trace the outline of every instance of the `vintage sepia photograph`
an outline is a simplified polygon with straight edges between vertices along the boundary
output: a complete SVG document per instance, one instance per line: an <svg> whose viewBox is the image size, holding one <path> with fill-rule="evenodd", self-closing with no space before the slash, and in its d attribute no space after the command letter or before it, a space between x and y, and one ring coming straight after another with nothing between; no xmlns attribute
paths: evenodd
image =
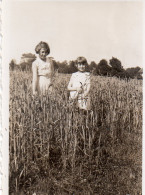
<svg viewBox="0 0 145 195"><path fill-rule="evenodd" d="M4 56L6 70L2 73L6 84L2 86L9 94L5 97L8 102L8 128L5 132L8 136L6 143L8 147L8 159L5 165L8 169L8 195L142 195L142 158L143 106L143 1L49 1L9 0L7 6L7 16L5 25L4 42L7 49Z"/></svg>

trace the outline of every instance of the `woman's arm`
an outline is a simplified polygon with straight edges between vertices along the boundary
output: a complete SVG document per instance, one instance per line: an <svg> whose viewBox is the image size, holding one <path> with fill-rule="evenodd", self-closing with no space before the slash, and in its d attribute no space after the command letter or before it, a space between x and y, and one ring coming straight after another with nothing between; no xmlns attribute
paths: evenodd
<svg viewBox="0 0 145 195"><path fill-rule="evenodd" d="M51 58L50 60L51 68L51 77L53 78L55 75L55 69L54 62Z"/></svg>
<svg viewBox="0 0 145 195"><path fill-rule="evenodd" d="M37 67L35 63L33 63L32 66L32 71L33 75L32 86L33 95L35 95L37 90L38 74L37 69Z"/></svg>

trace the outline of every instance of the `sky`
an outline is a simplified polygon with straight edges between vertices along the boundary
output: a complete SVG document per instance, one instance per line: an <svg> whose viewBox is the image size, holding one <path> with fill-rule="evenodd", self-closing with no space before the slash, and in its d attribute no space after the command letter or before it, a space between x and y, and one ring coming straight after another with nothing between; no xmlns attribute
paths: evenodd
<svg viewBox="0 0 145 195"><path fill-rule="evenodd" d="M101 59L105 59L108 61L113 57L117 58L121 61L124 68L140 66L141 68L143 65L143 6L141 1L120 1L115 2L111 1L101 1L103 2L95 1L85 1L81 2L73 1L18 1L12 1L9 8L9 24L7 34L9 41L9 47L8 49L9 59L15 59L19 62L20 58L23 53L35 53L35 47L40 41L44 41L48 43L50 47L50 55L57 61L74 60L79 56L83 56L87 58L88 62L95 61L97 64Z"/></svg>

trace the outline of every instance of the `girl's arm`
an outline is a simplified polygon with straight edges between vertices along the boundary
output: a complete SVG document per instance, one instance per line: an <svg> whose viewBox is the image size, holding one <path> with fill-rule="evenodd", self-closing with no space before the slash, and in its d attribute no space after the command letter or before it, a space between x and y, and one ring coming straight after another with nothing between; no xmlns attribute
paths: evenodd
<svg viewBox="0 0 145 195"><path fill-rule="evenodd" d="M33 95L35 95L37 90L37 84L38 78L37 67L35 63L33 63L32 66L32 71L33 75L32 86Z"/></svg>
<svg viewBox="0 0 145 195"><path fill-rule="evenodd" d="M69 82L68 86L68 90L71 91L77 91L77 90L74 86L73 88L73 83Z"/></svg>
<svg viewBox="0 0 145 195"><path fill-rule="evenodd" d="M88 94L90 90L91 84L91 80L90 75L89 75L85 83L84 90L84 96L88 95Z"/></svg>
<svg viewBox="0 0 145 195"><path fill-rule="evenodd" d="M81 82L80 85L74 87L74 83L76 82L76 79L73 74L68 85L68 90L71 91L77 91L78 93L82 93L83 89L82 84L81 86Z"/></svg>
<svg viewBox="0 0 145 195"><path fill-rule="evenodd" d="M73 81L74 83L73 79L73 75L72 75L67 88L69 91L77 91L77 88L75 87L73 87Z"/></svg>
<svg viewBox="0 0 145 195"><path fill-rule="evenodd" d="M69 83L68 88L69 91L77 91L78 93L82 93L83 89L84 88L78 87L73 87L73 84L71 83Z"/></svg>

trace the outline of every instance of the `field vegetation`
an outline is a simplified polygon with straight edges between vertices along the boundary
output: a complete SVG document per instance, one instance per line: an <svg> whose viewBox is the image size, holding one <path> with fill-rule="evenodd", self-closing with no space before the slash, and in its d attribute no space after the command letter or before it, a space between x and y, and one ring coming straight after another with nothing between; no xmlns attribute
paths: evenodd
<svg viewBox="0 0 145 195"><path fill-rule="evenodd" d="M9 108L10 112L9 121L9 155L10 159L9 166L9 187L10 194L17 194L56 195L124 195L128 194L133 195L141 195L141 179L142 175L141 171L142 157L142 80L131 79L129 80L122 80L112 77L92 76L91 97L92 107L92 111L87 113L81 113L75 106L75 102L68 102L68 95L67 86L69 81L70 75L64 74L57 74L54 80L54 90L51 95L39 96L33 97L31 88L32 78L32 73L17 71L10 71L10 101Z"/></svg>

